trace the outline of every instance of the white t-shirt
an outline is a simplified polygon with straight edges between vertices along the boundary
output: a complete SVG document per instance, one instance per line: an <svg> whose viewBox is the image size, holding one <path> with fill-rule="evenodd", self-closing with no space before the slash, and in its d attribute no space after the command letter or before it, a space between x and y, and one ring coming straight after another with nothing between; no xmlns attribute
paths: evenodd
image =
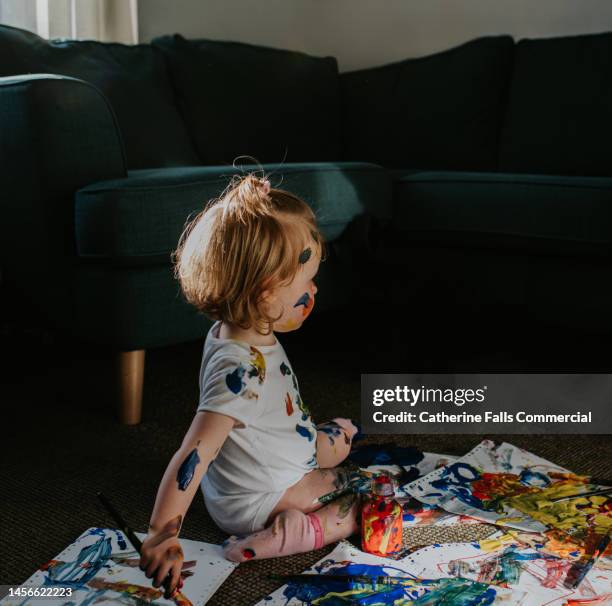
<svg viewBox="0 0 612 606"><path fill-rule="evenodd" d="M220 323L216 322L210 330L205 342L200 373L200 397L198 411L211 411L229 415L241 423L232 429L217 456L203 477L201 486L209 513L222 529L235 534L246 534L263 528L267 518L286 490L317 466L316 455L316 429L308 410L300 397L297 379L278 340L272 345L254 347L244 342L218 338Z"/></svg>

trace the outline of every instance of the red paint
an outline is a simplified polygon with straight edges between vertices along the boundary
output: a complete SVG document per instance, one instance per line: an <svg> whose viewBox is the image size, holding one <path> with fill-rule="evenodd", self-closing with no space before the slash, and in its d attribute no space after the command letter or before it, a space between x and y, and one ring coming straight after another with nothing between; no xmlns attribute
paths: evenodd
<svg viewBox="0 0 612 606"><path fill-rule="evenodd" d="M373 494L365 503L362 509L361 521L362 535L362 550L382 557L399 552L402 547L402 530L403 522L402 507L394 498L393 486L389 477L383 475L375 478L373 485Z"/></svg>
<svg viewBox="0 0 612 606"><path fill-rule="evenodd" d="M252 559L256 555L254 550L250 548L248 548L242 550L243 557L248 560Z"/></svg>
<svg viewBox="0 0 612 606"><path fill-rule="evenodd" d="M287 415L290 416L292 415L294 411L291 397L289 393L287 393L285 399Z"/></svg>

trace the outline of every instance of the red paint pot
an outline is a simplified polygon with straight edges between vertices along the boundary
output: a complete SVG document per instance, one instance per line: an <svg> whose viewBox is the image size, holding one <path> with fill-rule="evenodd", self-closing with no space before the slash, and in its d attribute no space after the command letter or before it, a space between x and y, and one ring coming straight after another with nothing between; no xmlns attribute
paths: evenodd
<svg viewBox="0 0 612 606"><path fill-rule="evenodd" d="M362 508L361 516L362 550L383 557L397 553L402 549L402 528L403 524L402 507L395 499L393 485L390 478L384 474L375 478L372 483L372 493L365 501Z"/></svg>

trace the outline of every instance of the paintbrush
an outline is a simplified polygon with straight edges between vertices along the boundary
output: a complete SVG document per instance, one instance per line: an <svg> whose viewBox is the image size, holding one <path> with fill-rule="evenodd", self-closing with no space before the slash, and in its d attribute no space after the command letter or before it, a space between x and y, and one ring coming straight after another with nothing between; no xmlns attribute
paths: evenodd
<svg viewBox="0 0 612 606"><path fill-rule="evenodd" d="M345 575L323 574L269 574L268 578L275 581L301 583L322 584L330 582L335 582L347 584L351 583L369 585L396 585L408 582L415 582L415 577L393 576L382 575L378 576L360 575Z"/></svg>
<svg viewBox="0 0 612 606"><path fill-rule="evenodd" d="M313 504L326 504L340 497L353 491L353 488L350 486L347 486L325 494L313 500Z"/></svg>
<svg viewBox="0 0 612 606"><path fill-rule="evenodd" d="M600 542L597 546L594 552L590 555L586 561L578 561L573 564L568 572L564 582L564 586L569 589L576 589L584 579L599 558L606 550L612 538L612 536L609 532L603 536Z"/></svg>
<svg viewBox="0 0 612 606"><path fill-rule="evenodd" d="M98 492L97 495L102 504L106 509L120 529L127 537L137 552L141 555L142 547L142 543L131 528L127 524L119 512L114 507L102 492ZM170 599L175 596L182 586L183 582L181 578L179 578L179 583L169 595ZM171 574L168 575L162 584L166 590L167 594L169 591L169 585L171 582Z"/></svg>
<svg viewBox="0 0 612 606"><path fill-rule="evenodd" d="M577 493L560 497L550 499L550 503L555 503L578 498L592 496L603 495L612 493L612 486L607 488L602 488L595 490L585 492L581 493Z"/></svg>

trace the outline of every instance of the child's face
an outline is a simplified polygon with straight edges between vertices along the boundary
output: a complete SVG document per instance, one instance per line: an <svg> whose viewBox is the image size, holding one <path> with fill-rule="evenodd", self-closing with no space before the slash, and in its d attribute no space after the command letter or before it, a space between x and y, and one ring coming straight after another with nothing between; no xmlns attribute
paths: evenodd
<svg viewBox="0 0 612 606"><path fill-rule="evenodd" d="M300 259L305 261L300 266L296 275L289 285L276 288L269 298L269 310L272 317L278 316L282 310L282 315L273 325L273 330L279 332L288 332L298 329L313 309L317 290L314 280L319 268L320 258L317 245L313 241L302 253Z"/></svg>

